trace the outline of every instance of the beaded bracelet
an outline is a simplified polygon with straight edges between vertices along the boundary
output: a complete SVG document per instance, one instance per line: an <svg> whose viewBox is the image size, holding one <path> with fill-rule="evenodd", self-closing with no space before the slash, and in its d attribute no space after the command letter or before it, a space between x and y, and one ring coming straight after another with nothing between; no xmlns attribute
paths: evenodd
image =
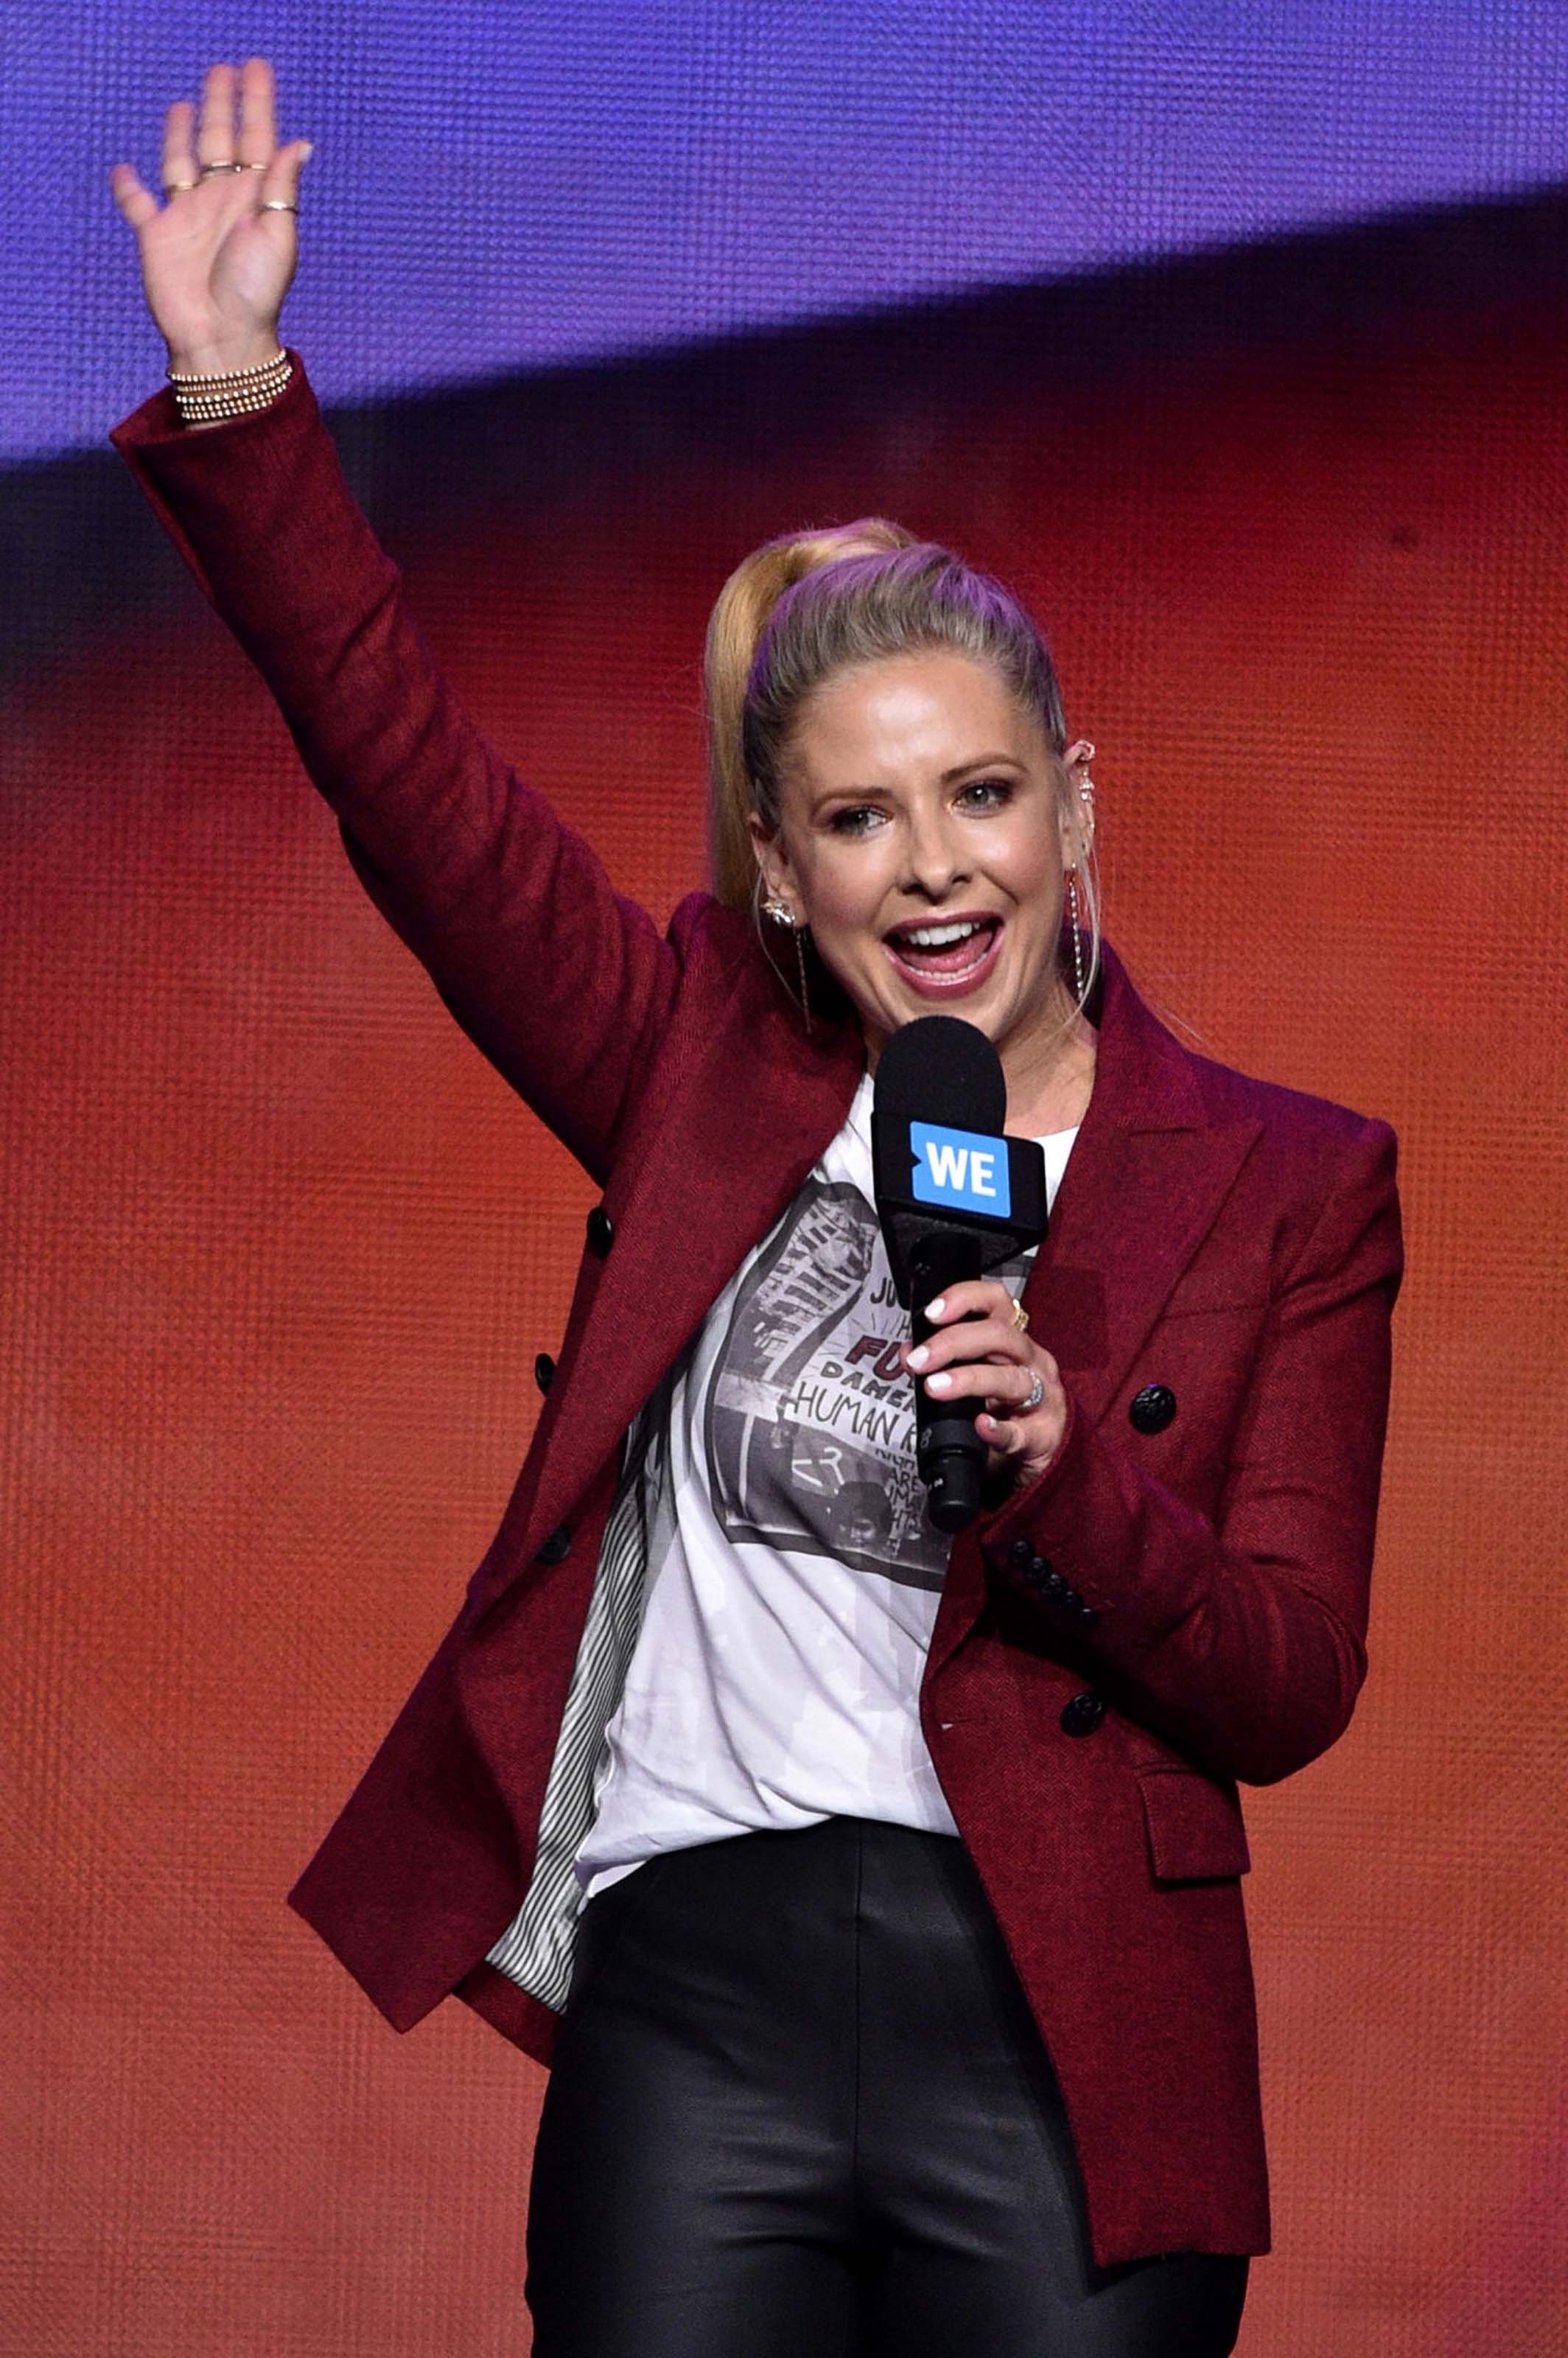
<svg viewBox="0 0 1568 2358"><path fill-rule="evenodd" d="M172 368L166 373L170 384L195 387L227 385L243 380L265 375L278 369L288 358L287 351L283 347L262 362L238 370L208 373L175 372Z"/></svg>
<svg viewBox="0 0 1568 2358"><path fill-rule="evenodd" d="M291 379L294 365L287 351L282 348L266 361L237 371L203 374L167 371L182 422L188 425L208 423L258 411L271 405Z"/></svg>

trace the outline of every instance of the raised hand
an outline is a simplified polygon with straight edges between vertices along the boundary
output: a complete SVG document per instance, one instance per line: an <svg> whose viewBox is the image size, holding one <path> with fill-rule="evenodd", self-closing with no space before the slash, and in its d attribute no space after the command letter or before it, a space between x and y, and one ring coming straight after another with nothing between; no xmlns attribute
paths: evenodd
<svg viewBox="0 0 1568 2358"><path fill-rule="evenodd" d="M248 368L278 351L277 320L297 259L296 208L301 170L312 149L303 138L276 147L273 70L266 59L251 58L238 75L230 64L214 64L206 74L199 128L189 102L175 102L166 115L161 169L165 200L161 205L127 162L114 166L109 182L120 211L137 234L146 299L177 372L206 374Z"/></svg>

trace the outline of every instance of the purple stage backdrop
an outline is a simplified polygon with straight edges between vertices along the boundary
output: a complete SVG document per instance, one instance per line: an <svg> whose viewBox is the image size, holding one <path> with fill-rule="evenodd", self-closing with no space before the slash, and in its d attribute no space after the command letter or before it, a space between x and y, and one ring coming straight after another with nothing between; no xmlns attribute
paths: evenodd
<svg viewBox="0 0 1568 2358"><path fill-rule="evenodd" d="M106 425L157 380L161 352L137 302L128 233L112 211L105 175L123 154L154 178L160 109L217 56L270 53L281 75L285 132L316 138L304 220L308 260L287 320L329 398L370 397L995 284L1026 281L1452 200L1490 197L1568 178L1568 10L1557 0L1243 0L1162 7L1069 0L649 0L546 8L468 0L326 8L314 0L10 1L0 12L5 176L21 208L0 264L11 357L0 406L0 462L100 444Z"/></svg>
<svg viewBox="0 0 1568 2358"><path fill-rule="evenodd" d="M463 1598L540 1411L535 1354L558 1353L595 1185L482 1060L358 885L278 712L102 438L163 367L106 174L122 155L156 175L159 113L214 57L274 56L289 129L316 136L288 330L327 395L346 466L460 701L661 923L703 874L700 649L712 596L744 551L786 528L883 513L997 569L1046 624L1074 730L1096 739L1107 934L1184 1043L1394 1124L1408 1242L1365 1688L1344 1745L1245 1804L1275 2250L1254 2269L1237 2358L1568 2358L1568 1884L1563 1876L1563 1092L1552 1081L1568 966L1568 0L828 2L601 0L0 0L7 204L0 437L0 2026L5 2066L0 2358L524 2358L528 2168L546 2076L456 2005L397 2039L283 1900ZM1013 1628L1019 1720L1064 1743L1048 1698L1086 1673ZM1212 1294L1155 1334L1124 1392L1194 1363ZM1165 1894L1178 1938L1231 1898L1202 1877ZM1198 1478L1184 1411L1141 1473ZM1108 1713L1106 1790L1147 1745Z"/></svg>

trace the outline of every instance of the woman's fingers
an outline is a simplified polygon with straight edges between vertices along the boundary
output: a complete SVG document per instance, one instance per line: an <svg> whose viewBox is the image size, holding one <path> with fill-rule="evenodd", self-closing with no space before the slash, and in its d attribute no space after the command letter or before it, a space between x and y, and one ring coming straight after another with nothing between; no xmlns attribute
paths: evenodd
<svg viewBox="0 0 1568 2358"><path fill-rule="evenodd" d="M299 168L310 151L308 142L296 142L279 154L276 149L276 93L274 70L266 58L252 57L237 78L233 67L222 63L211 66L205 76L199 129L194 106L188 101L177 101L167 109L164 124L159 173L166 199L182 194L199 183L202 170L215 165L241 164L262 175L261 195L296 201ZM157 215L158 208L130 165L115 167L110 182L123 214L138 230ZM235 119L236 95L239 102L239 124Z"/></svg>
<svg viewBox="0 0 1568 2358"><path fill-rule="evenodd" d="M925 1308L928 1320L935 1321L935 1331L921 1344L906 1350L906 1361L930 1395L942 1400L978 1399L989 1400L1004 1411L1014 1406L1024 1414L1038 1375L1047 1399L1060 1387L1055 1360L1031 1338L1016 1319L1012 1297L998 1281L981 1280L957 1284Z"/></svg>
<svg viewBox="0 0 1568 2358"><path fill-rule="evenodd" d="M253 56L238 74L231 64L216 63L205 73L200 114L183 100L169 106L165 116L160 169L167 199L161 207L130 164L116 165L109 179L118 208L138 235L144 287L152 316L168 348L171 365L187 373L217 373L249 365L276 351L277 316L294 273L298 250L292 219L302 166L311 148L302 139L279 151L275 146L276 92L270 61Z"/></svg>
<svg viewBox="0 0 1568 2358"><path fill-rule="evenodd" d="M909 1363L917 1372L940 1368L954 1362L989 1357L1022 1362L1036 1350L1017 1319L1011 1296L998 1281L969 1281L950 1288L946 1294L926 1305L925 1314L935 1330L909 1353Z"/></svg>
<svg viewBox="0 0 1568 2358"><path fill-rule="evenodd" d="M200 120L197 141L197 157L202 168L237 161L234 108L236 77L232 66L222 62L210 67L204 81Z"/></svg>
<svg viewBox="0 0 1568 2358"><path fill-rule="evenodd" d="M181 183L194 184L200 174L193 145L194 110L189 101L178 101L170 105L166 113L160 168L161 180L166 195L178 189Z"/></svg>
<svg viewBox="0 0 1568 2358"><path fill-rule="evenodd" d="M141 181L133 166L124 162L113 168L110 178L111 189L123 217L138 233L157 215L160 209L157 200Z"/></svg>
<svg viewBox="0 0 1568 2358"><path fill-rule="evenodd" d="M1028 1343L1009 1320L970 1318L949 1329L940 1330L909 1351L908 1363L914 1372L927 1377L963 1362L1020 1361L1028 1351Z"/></svg>
<svg viewBox="0 0 1568 2358"><path fill-rule="evenodd" d="M287 201L297 204L302 168L313 151L312 142L297 138L276 152L261 185L260 202ZM273 213L266 218L280 219L286 217Z"/></svg>
<svg viewBox="0 0 1568 2358"><path fill-rule="evenodd" d="M1022 1413L1033 1388L1035 1366L993 1359L974 1359L929 1374L923 1379L928 1393L944 1403L966 1398L994 1401L1007 1413ZM1041 1367L1042 1401L1050 1397L1053 1380Z"/></svg>
<svg viewBox="0 0 1568 2358"><path fill-rule="evenodd" d="M993 1466L1010 1466L1017 1481L1033 1481L1053 1460L1061 1445L1067 1422L1067 1401L1055 1360L1018 1325L1012 1297L998 1280L962 1282L925 1306L925 1316L936 1331L907 1357L929 1393L941 1401L970 1400L989 1404L976 1415L976 1430L991 1453Z"/></svg>
<svg viewBox="0 0 1568 2358"><path fill-rule="evenodd" d="M273 161L276 141L274 72L267 59L254 56L244 62L240 78L240 129L236 154L239 161L254 168L267 168Z"/></svg>
<svg viewBox="0 0 1568 2358"><path fill-rule="evenodd" d="M999 1279L980 1279L959 1282L924 1306L927 1320L940 1326L978 1315L998 1315L1011 1319L1012 1314L1012 1297Z"/></svg>

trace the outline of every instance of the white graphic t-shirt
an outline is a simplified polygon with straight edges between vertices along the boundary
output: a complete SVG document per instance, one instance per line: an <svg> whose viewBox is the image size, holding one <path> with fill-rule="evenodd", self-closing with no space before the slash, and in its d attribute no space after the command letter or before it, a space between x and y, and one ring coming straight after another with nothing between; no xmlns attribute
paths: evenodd
<svg viewBox="0 0 1568 2358"><path fill-rule="evenodd" d="M929 1524L914 1463L913 1379L897 1357L910 1318L897 1302L873 1205L871 1135L872 1081L865 1076L840 1130L776 1225L717 1300L650 1435L643 1478L648 1547L645 1611L595 1778L596 1816L575 1862L585 1898L654 1855L755 1829L795 1828L841 1813L956 1833L918 1721L917 1694L952 1541ZM1044 1137L1048 1201L1054 1202L1076 1129ZM1017 1294L1026 1275L1028 1256L993 1272Z"/></svg>

